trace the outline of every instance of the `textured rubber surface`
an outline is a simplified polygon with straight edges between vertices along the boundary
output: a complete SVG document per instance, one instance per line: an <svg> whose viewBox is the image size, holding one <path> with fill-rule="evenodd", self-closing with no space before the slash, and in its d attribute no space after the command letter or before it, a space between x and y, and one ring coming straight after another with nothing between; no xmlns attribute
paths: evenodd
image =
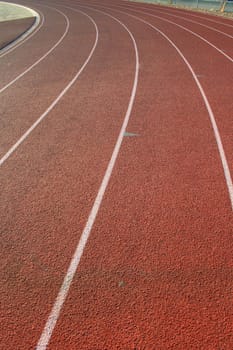
<svg viewBox="0 0 233 350"><path fill-rule="evenodd" d="M135 50L129 33L116 19L125 24L135 39L139 55L139 79L133 108L116 163L88 241L55 328L48 342L47 349L124 350L155 350L174 349L233 350L233 275L232 209L216 141L204 100L190 71L176 48L184 55L200 82L215 116L231 174L233 174L232 102L233 73L232 62L209 43L233 58L232 39L224 34L233 35L233 22L227 19L157 6L116 1L69 1L64 2L64 7L53 2L29 2L45 15L44 25L34 37L6 56L0 58L0 88L2 88L52 47L63 34L69 19L69 30L63 41L40 63L0 94L0 158L4 155L53 102L82 66L90 53L96 38L95 26L86 14L95 21L100 36L93 55L77 80L42 121L0 168L1 253L0 258L1 332L0 349L21 350L36 348L89 215L113 151L129 102L135 75ZM162 31L173 43L169 42L161 33ZM174 23L189 29L185 30Z"/></svg>

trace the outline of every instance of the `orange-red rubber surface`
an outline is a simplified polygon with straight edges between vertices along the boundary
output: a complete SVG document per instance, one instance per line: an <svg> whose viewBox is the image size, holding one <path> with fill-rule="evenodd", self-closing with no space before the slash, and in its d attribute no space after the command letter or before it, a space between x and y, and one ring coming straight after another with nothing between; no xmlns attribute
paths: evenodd
<svg viewBox="0 0 233 350"><path fill-rule="evenodd" d="M0 230L1 234L0 263L0 297L1 301L0 350L30 350L36 348L91 210L110 159L128 107L135 75L135 51L129 33L116 19L122 22L134 36L139 56L139 76L136 95L123 141L98 213L70 288L47 346L48 350L192 350L233 350L233 217L231 203L216 140L204 100L190 71L175 46L186 58L200 82L214 114L231 174L233 174L233 98L233 21L222 18L170 8L115 0L101 2L68 0L64 1L35 1L22 3L38 10L44 15L44 23L35 35L14 50L0 58L0 89L7 85L53 47L67 30L65 37L53 51L0 94L0 159L48 108L81 68L91 51L96 38L95 27L87 15L93 19L98 29L98 42L90 60L76 81L40 123L0 167ZM174 44L170 42L146 22L161 30Z"/></svg>

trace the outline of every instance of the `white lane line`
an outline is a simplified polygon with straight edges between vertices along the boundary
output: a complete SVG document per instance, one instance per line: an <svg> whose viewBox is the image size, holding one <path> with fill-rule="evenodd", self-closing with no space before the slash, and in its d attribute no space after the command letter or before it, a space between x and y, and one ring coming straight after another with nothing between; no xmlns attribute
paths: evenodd
<svg viewBox="0 0 233 350"><path fill-rule="evenodd" d="M207 28L211 30L221 34L232 39L233 39L233 35L231 35L221 30L216 29L216 28L197 21L192 20L182 16L175 15L171 13L168 12L166 13L163 11L156 11L162 14L168 14L166 15L172 16L178 18L180 18L191 23L194 23ZM145 10L147 9L145 8L144 8Z"/></svg>
<svg viewBox="0 0 233 350"><path fill-rule="evenodd" d="M133 9L134 8L130 8L130 12L131 11L153 17L153 18L157 18L161 20L169 23L178 27L179 27L184 30L199 38L201 40L212 47L216 50L226 58L230 61L233 62L233 58L228 55L216 46L203 37L189 29L177 23L164 18L147 12ZM121 6L120 6L114 5L114 7L123 9L122 8Z"/></svg>
<svg viewBox="0 0 233 350"><path fill-rule="evenodd" d="M66 36L69 30L70 24L68 17L61 11L54 8L52 9L55 10L60 13L64 18L65 16L66 24L65 30L64 32L58 41L42 56L35 62L24 71L11 81L3 87L0 89L0 93L1 93L11 86L16 82L30 71L43 60L57 47L58 47Z"/></svg>
<svg viewBox="0 0 233 350"><path fill-rule="evenodd" d="M36 10L38 14L38 16L34 24L30 29L17 40L3 48L0 53L0 58L1 58L13 51L35 35L43 26L44 24L44 15L38 10Z"/></svg>
<svg viewBox="0 0 233 350"><path fill-rule="evenodd" d="M98 40L98 35L96 35L95 43L94 44L91 50L89 55L80 69L76 74L72 80L66 86L52 103L47 109L32 125L18 140L8 151L0 160L0 165L1 167L4 163L17 149L25 140L31 133L41 122L57 104L70 88L73 85L85 68L90 60L95 50ZM77 11L88 17L95 26L98 34L98 31L95 23L92 18L85 13L81 11Z"/></svg>
<svg viewBox="0 0 233 350"><path fill-rule="evenodd" d="M134 81L126 114L117 140L110 160L107 167L106 171L99 189L85 227L80 238L80 240L77 246L58 294L39 341L35 350L46 350L62 308L65 301L78 266L82 256L92 228L99 210L110 178L117 158L131 113L136 94L139 71L139 56L136 42L132 34L124 24L116 18L102 11L94 10L103 13L117 21L128 32L133 44L135 52L135 72Z"/></svg>
<svg viewBox="0 0 233 350"><path fill-rule="evenodd" d="M195 12L190 9L187 9L185 10L181 8L173 8L169 6L169 7L160 3L160 4L147 3L148 5L152 5L155 7L161 9L159 10L164 10L163 13L167 13L167 10L171 11L175 13L183 14L188 15L201 19L205 21L209 21L215 23L219 25L222 25L233 28L233 24L223 22L214 20L214 19L209 18L209 16L215 17L216 18L228 20L227 19L226 17L214 16L213 13L211 13L203 14L203 16L197 15L193 13ZM132 0L121 0L125 3L131 3L135 5L143 5L143 2L140 2ZM155 10L151 7L153 6L151 6L146 9L148 10ZM142 8L142 6L137 6L140 8ZM228 19L229 22L232 20ZM208 18L207 16L208 14Z"/></svg>
<svg viewBox="0 0 233 350"><path fill-rule="evenodd" d="M231 175L228 164L224 149L221 138L215 118L214 114L211 107L207 97L201 84L191 65L181 51L176 45L166 34L150 23L144 20L139 17L133 15L119 10L113 10L129 16L136 19L149 26L162 35L175 49L185 63L192 75L200 92L206 107L213 130L219 153L222 164L223 169L226 183L229 195L232 211L233 209L233 185ZM107 7L103 7L106 8L110 9Z"/></svg>
<svg viewBox="0 0 233 350"><path fill-rule="evenodd" d="M188 22L200 25L201 26L205 27L220 34L230 38L233 39L233 36L229 34L215 28L204 24L187 18L185 17L176 15L171 13L167 11L163 11L155 9L157 11L153 12L153 14L158 13L162 13L160 14L171 16L177 18L179 18ZM132 9L132 6L126 5L128 6L124 6L128 9ZM148 8L144 7L140 7L140 9L142 9L148 11Z"/></svg>
<svg viewBox="0 0 233 350"><path fill-rule="evenodd" d="M233 28L233 24L217 21L208 17L204 16L201 16L191 13L191 11L177 10L169 7L169 10L176 13L184 13L189 15L193 17L195 17L201 19L205 21L209 21L215 23L219 25L223 25L228 27ZM220 17L217 18L221 19L219 18L223 19ZM226 20L226 17L223 18ZM162 9L161 6L160 8ZM213 18L213 13L212 16ZM208 15L210 15L209 13ZM218 16L214 16L216 17Z"/></svg>

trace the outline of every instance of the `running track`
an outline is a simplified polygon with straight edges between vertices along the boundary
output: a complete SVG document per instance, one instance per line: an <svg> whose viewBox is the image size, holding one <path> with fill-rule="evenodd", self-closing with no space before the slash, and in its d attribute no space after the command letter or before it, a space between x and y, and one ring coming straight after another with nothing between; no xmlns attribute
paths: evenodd
<svg viewBox="0 0 233 350"><path fill-rule="evenodd" d="M227 19L177 9L120 1L51 1L21 2L40 12L40 25L35 34L12 50L0 55L0 136L1 284L1 332L0 349L74 350L153 350L174 349L233 350L233 191L232 187L233 165L233 98L233 22Z"/></svg>

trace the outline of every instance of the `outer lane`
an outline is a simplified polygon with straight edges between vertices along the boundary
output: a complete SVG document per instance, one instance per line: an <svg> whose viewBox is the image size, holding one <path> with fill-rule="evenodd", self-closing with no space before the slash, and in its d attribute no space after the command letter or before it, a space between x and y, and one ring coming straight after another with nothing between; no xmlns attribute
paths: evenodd
<svg viewBox="0 0 233 350"><path fill-rule="evenodd" d="M150 12L150 15L154 15L160 17L162 13L162 18L170 21L175 23L175 24L181 25L185 28L190 29L197 34L198 34L206 39L215 45L219 48L224 48L224 44L228 44L228 45L232 44L233 34L233 30L232 33L226 33L225 30L221 29L216 29L215 27L211 26L210 25L206 26L201 23L193 21L188 20L185 18L180 16L176 16L171 18L170 13L168 13L155 9L154 11ZM146 12L146 8L142 8L141 10L135 10L137 11L141 11L140 13ZM127 7L127 9L134 9L134 7L130 6L132 7ZM175 18L175 22L174 21Z"/></svg>
<svg viewBox="0 0 233 350"><path fill-rule="evenodd" d="M228 59L232 60L232 46L233 32L231 29L231 34L225 32L225 28L219 28L216 32L216 28L211 25L209 25L206 27L201 24L197 22L191 22L187 19L180 16L175 16L175 20L169 16L170 12L169 13L159 10L161 8L156 6L151 7L149 12L144 11L148 8L141 6L135 6L139 3L127 4L124 1L123 5L119 5L116 3L111 4L117 9L119 7L125 10L131 10L138 14L145 15L146 13L150 16L164 21L172 24L179 27L183 30L189 31L193 35L199 36L200 39L204 41L211 46L211 44L216 46L221 54L221 50L223 50L222 54L224 55L225 52L228 53L229 57ZM98 6L98 3L94 1L93 4ZM187 18L189 14L187 10ZM108 6L109 2L105 5Z"/></svg>
<svg viewBox="0 0 233 350"><path fill-rule="evenodd" d="M202 20L205 24L221 26L217 28L224 28L224 30L232 30L233 26L233 22L232 19L224 17L224 16L221 17L215 14L203 13L201 11L197 11L189 9L176 8L164 5L155 4L155 5L151 4L147 3L149 4L146 4L147 9L154 11L156 8L165 13L172 13L178 15L185 15L186 18L191 18L194 20ZM143 8L145 5L145 3L139 2L130 1L129 4L139 8ZM124 1L119 2L123 5L127 3Z"/></svg>
<svg viewBox="0 0 233 350"><path fill-rule="evenodd" d="M178 14L180 13L175 14L172 12L166 11L166 12L159 10L161 9L156 9L156 12L159 12L166 15L171 18L179 18L185 20L185 22L188 22L197 24L201 26L202 27L211 29L215 31L216 32L222 32L223 35L230 37L232 37L233 31L233 24L232 27L226 28L222 23L218 22L213 24L213 22L209 23L202 18L197 17L197 19L190 18L186 12L185 18L182 14Z"/></svg>
<svg viewBox="0 0 233 350"><path fill-rule="evenodd" d="M148 3L141 2L137 1L125 1L123 0L121 1L110 2L113 4L117 4L127 8L132 7L139 10L143 10L145 7L151 13L159 11L166 15L171 14L181 17L186 16L184 17L187 21L191 20L196 21L201 21L200 23L208 25L213 27L217 29L225 31L227 33L232 34L233 24L233 19L218 16L214 16L214 14L203 13L199 11L199 12L186 9L176 8L170 6ZM107 6L111 3L108 1L102 1L101 4ZM98 1L92 1L90 3L98 5Z"/></svg>
<svg viewBox="0 0 233 350"><path fill-rule="evenodd" d="M196 18L201 19L206 22L208 21L209 22L224 26L225 30L227 28L233 28L233 24L232 19L224 17L224 16L221 17L217 15L205 13L204 15L202 12L191 11L173 8L170 8L171 12L178 13L182 13L193 18ZM164 6L160 6L161 10L165 9L164 8Z"/></svg>

